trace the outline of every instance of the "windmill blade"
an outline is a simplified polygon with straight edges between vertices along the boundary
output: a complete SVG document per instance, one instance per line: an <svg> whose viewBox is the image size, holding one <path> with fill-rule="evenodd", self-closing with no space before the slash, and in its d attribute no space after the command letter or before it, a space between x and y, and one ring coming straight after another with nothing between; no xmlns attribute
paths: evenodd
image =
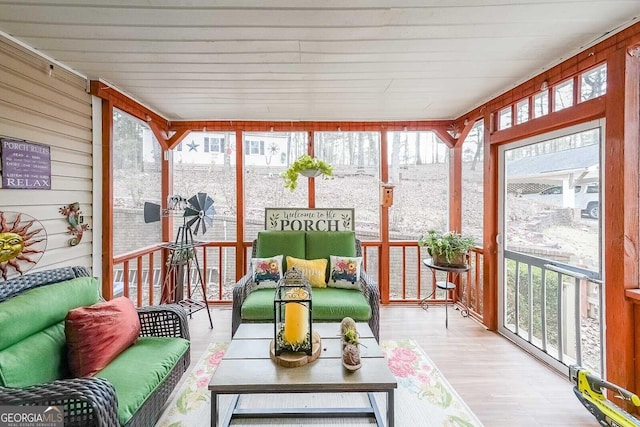
<svg viewBox="0 0 640 427"><path fill-rule="evenodd" d="M189 205L194 209L199 211L201 208L200 204L199 203L198 197L197 195L193 195L188 201Z"/></svg>
<svg viewBox="0 0 640 427"><path fill-rule="evenodd" d="M192 234L197 235L198 233L199 228L202 223L201 217L200 219L199 217L196 223L195 222L195 227Z"/></svg>
<svg viewBox="0 0 640 427"><path fill-rule="evenodd" d="M205 215L203 218L204 222L209 226L211 227L213 224L213 218ZM203 233L205 232L204 230Z"/></svg>
<svg viewBox="0 0 640 427"><path fill-rule="evenodd" d="M194 216L193 218L188 221L187 220L187 225L190 229L194 224L195 223L200 221L200 219L198 216Z"/></svg>
<svg viewBox="0 0 640 427"><path fill-rule="evenodd" d="M202 207L202 209L207 213L212 206L214 202L214 201L210 196L206 196L206 200Z"/></svg>
<svg viewBox="0 0 640 427"><path fill-rule="evenodd" d="M200 224L202 228L202 234L205 234L206 232L206 224L205 226L206 221L200 221Z"/></svg>
<svg viewBox="0 0 640 427"><path fill-rule="evenodd" d="M185 217L191 217L195 216L195 217L199 216L200 212L199 210L196 210L190 207L186 207L183 215Z"/></svg>
<svg viewBox="0 0 640 427"><path fill-rule="evenodd" d="M207 201L208 197L206 193L201 192L196 196L198 196L198 200L199 204L198 203L198 208L202 210L206 210L205 207L204 207Z"/></svg>

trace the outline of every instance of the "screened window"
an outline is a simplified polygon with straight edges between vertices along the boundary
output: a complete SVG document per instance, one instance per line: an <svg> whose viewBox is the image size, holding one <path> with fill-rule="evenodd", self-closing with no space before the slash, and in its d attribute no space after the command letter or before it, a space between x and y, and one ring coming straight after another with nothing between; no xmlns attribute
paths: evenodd
<svg viewBox="0 0 640 427"><path fill-rule="evenodd" d="M307 152L307 132L278 132L250 133L246 132L243 136L245 140L245 144L258 149L252 153L246 152L244 156L245 241L253 241L257 236L257 232L265 228L265 208L290 207L296 207L303 208L308 207L308 178L299 177L297 189L293 192L284 187L284 181L280 174L299 157ZM266 148L263 155L259 154L260 141ZM246 144L251 141L256 143Z"/></svg>
<svg viewBox="0 0 640 427"><path fill-rule="evenodd" d="M161 192L161 183L160 168L162 156L162 149L147 124L119 110L114 109L113 120L113 189L114 204L113 213L113 242L115 254L120 254L162 241L160 222L145 223L143 219L143 207L145 202L160 204Z"/></svg>
<svg viewBox="0 0 640 427"><path fill-rule="evenodd" d="M484 122L481 120L475 123L464 142L462 148L462 232L473 237L477 246L482 246L483 236L483 205L484 201L483 194L484 190L483 186L484 156Z"/></svg>
<svg viewBox="0 0 640 427"><path fill-rule="evenodd" d="M516 104L516 124L524 123L525 122L529 120L529 101L528 99L524 99L522 100Z"/></svg>
<svg viewBox="0 0 640 427"><path fill-rule="evenodd" d="M539 93L534 96L534 118L540 117L548 114L549 110L549 96L548 91L544 91Z"/></svg>
<svg viewBox="0 0 640 427"><path fill-rule="evenodd" d="M580 100L584 101L604 95L606 92L606 85L607 71L606 64L603 64L581 75L581 87Z"/></svg>
<svg viewBox="0 0 640 427"><path fill-rule="evenodd" d="M511 106L510 106L499 111L499 129L503 129L510 128L512 125L512 113Z"/></svg>
<svg viewBox="0 0 640 427"><path fill-rule="evenodd" d="M573 78L557 85L554 89L554 104L555 111L557 111L573 106Z"/></svg>
<svg viewBox="0 0 640 427"><path fill-rule="evenodd" d="M355 231L360 240L376 240L380 238L380 216L379 212L380 204L380 134L376 132L314 132L314 148L316 157L325 161L332 165L334 178L330 179L315 178L316 198L316 208L323 208L339 207L344 208L355 208Z"/></svg>

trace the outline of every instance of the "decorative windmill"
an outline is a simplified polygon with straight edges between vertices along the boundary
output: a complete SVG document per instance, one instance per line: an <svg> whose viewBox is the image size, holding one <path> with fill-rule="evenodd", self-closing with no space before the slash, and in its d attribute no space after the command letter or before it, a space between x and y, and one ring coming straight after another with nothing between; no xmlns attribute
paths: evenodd
<svg viewBox="0 0 640 427"><path fill-rule="evenodd" d="M144 213L145 223L159 221L161 217L183 209L183 223L178 229L174 242L163 246L169 250L169 254L167 263L169 268L165 277L162 292L162 302L174 302L182 306L191 314L202 309L206 309L211 327L214 328L206 300L206 290L195 247L201 245L193 239L200 231L203 235L208 227L212 227L215 212L213 199L205 193L199 193L186 200L180 196L170 196L168 202L168 209L162 210L159 205L145 202ZM195 263L195 270L197 274L195 280L200 282L200 287L195 283L191 283L191 262ZM187 282L187 296L184 295L184 289L185 269ZM200 290L202 294L202 301L196 300L195 296Z"/></svg>

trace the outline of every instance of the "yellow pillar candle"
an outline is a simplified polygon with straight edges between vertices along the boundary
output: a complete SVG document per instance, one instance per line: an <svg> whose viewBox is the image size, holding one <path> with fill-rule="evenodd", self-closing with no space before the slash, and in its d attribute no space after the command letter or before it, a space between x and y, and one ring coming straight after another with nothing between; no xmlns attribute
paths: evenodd
<svg viewBox="0 0 640 427"><path fill-rule="evenodd" d="M309 332L309 309L306 305L295 302L290 302L285 304L285 317L283 337L285 342L291 345L299 345L305 340ZM291 291L285 297L286 300L308 299L307 292L299 288Z"/></svg>

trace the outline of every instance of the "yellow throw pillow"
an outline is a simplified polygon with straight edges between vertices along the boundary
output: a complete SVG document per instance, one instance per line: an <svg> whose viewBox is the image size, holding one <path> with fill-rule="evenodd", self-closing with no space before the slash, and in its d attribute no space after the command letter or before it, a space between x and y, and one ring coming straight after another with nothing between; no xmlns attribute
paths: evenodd
<svg viewBox="0 0 640 427"><path fill-rule="evenodd" d="M327 287L325 279L327 264L327 260L325 259L305 260L287 256L286 260L287 264L287 269L294 267L302 272L309 281L312 287L323 288Z"/></svg>

